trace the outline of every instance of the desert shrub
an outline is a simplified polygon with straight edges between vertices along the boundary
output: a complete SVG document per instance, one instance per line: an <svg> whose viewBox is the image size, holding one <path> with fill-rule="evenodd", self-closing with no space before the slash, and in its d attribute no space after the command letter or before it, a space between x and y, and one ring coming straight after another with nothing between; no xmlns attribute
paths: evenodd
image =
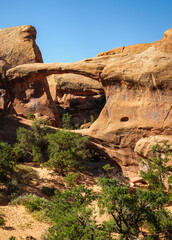
<svg viewBox="0 0 172 240"><path fill-rule="evenodd" d="M113 171L115 168L109 164L106 164L102 167L103 171L103 175L102 173L103 176L108 178L112 178L113 174Z"/></svg>
<svg viewBox="0 0 172 240"><path fill-rule="evenodd" d="M28 112L27 119L32 120L34 120L35 116L34 117L34 113L29 113Z"/></svg>
<svg viewBox="0 0 172 240"><path fill-rule="evenodd" d="M29 194L29 196L28 194L22 203L28 210L32 212L36 211L40 211L44 209L44 211L47 207L48 209L49 203L50 202L46 199L42 197L38 197L37 195L33 194Z"/></svg>
<svg viewBox="0 0 172 240"><path fill-rule="evenodd" d="M68 173L65 178L65 180L68 186L70 187L75 185L77 181L78 177L79 179L80 173L81 172L78 172L74 173Z"/></svg>
<svg viewBox="0 0 172 240"><path fill-rule="evenodd" d="M131 192L130 187L121 185L118 181L111 179L107 179L105 178L100 180L100 183L103 188L101 192L99 202L99 206L101 210L101 213L108 212L112 217L113 221L111 221L112 227L114 231L120 234L123 239L132 239L137 238L143 226L153 232L159 233L161 232L172 231L172 217L165 209L161 208L167 203L168 199L167 195L161 191L150 190L150 189L145 190L137 189L133 192ZM146 233L142 232L146 235Z"/></svg>
<svg viewBox="0 0 172 240"><path fill-rule="evenodd" d="M32 181L38 181L38 177L36 171L29 166L24 164L18 164L16 167L16 171L15 176L18 180L19 184L24 186L29 184Z"/></svg>
<svg viewBox="0 0 172 240"><path fill-rule="evenodd" d="M8 239L11 240L16 240L16 237L12 236Z"/></svg>
<svg viewBox="0 0 172 240"><path fill-rule="evenodd" d="M87 145L88 141L88 137L83 137L75 133L65 131L57 130L55 134L48 134L48 140L49 144L48 147L49 157L49 161L45 164L50 167L54 169L60 173L62 175L66 175L64 174L74 169L79 169L79 170L83 169L83 160L86 159L88 152Z"/></svg>
<svg viewBox="0 0 172 240"><path fill-rule="evenodd" d="M35 119L30 130L27 129L22 127L17 130L17 139L18 141L16 145L15 146L15 150L21 153L22 151L23 155L29 154L33 157L33 161L42 162L46 161L45 160L47 145L47 139L48 127L46 121L39 119Z"/></svg>
<svg viewBox="0 0 172 240"><path fill-rule="evenodd" d="M36 218L41 221L49 221L50 223L50 220L48 216L51 206L51 202L48 200L42 197L40 197L34 194L24 194L26 195L22 195L13 200L12 200L10 204L14 205L21 204L25 206L30 212L32 212L35 217Z"/></svg>
<svg viewBox="0 0 172 240"><path fill-rule="evenodd" d="M95 120L94 121L94 116L92 114L90 117L90 122L93 124Z"/></svg>
<svg viewBox="0 0 172 240"><path fill-rule="evenodd" d="M48 231L44 231L46 232L42 234L40 238L40 240L50 240Z"/></svg>
<svg viewBox="0 0 172 240"><path fill-rule="evenodd" d="M85 188L82 184L79 187L72 188L68 191L61 193L60 192L56 193L52 200L52 207L50 211L50 218L54 221L54 225L49 230L49 239L54 239L59 240L64 239L68 240L77 239L88 240L92 239L93 240L97 239L102 240L111 239L109 235L106 231L105 227L100 227L96 223L95 219L92 215L92 211L89 205L94 201L96 197L92 190Z"/></svg>
<svg viewBox="0 0 172 240"><path fill-rule="evenodd" d="M13 173L12 178L8 179L8 181L6 181L7 191L8 195L8 199L11 201L19 196L22 192L22 188L23 188L28 185L31 181L35 180L38 181L37 175L35 171L30 167L26 165L21 164L17 164L14 172Z"/></svg>
<svg viewBox="0 0 172 240"><path fill-rule="evenodd" d="M141 231L147 240L152 238L151 234L147 236L148 231L156 234L157 236L161 233L172 233L172 216L164 207L169 201L169 195L165 188L163 181L166 175L170 174L171 167L166 165L170 159L168 157L170 153L168 144L165 142L161 145L155 145L152 149L153 158L140 160L141 163L147 167L147 171L141 171L141 174L144 180L149 184L148 188L144 190L140 189L131 190L131 188L125 184L114 179L107 178L101 179L99 181L102 187L99 200L99 206L102 213L107 212L112 216L111 224L112 224L113 231L119 233L121 239L134 239L138 237ZM110 167L105 165L107 171Z"/></svg>
<svg viewBox="0 0 172 240"><path fill-rule="evenodd" d="M13 172L16 165L18 159L17 158L15 155L15 154L11 145L5 142L0 142L0 181L4 181L7 177L8 176L10 176Z"/></svg>
<svg viewBox="0 0 172 240"><path fill-rule="evenodd" d="M150 190L151 189L165 189L165 187L163 181L165 177L169 175L172 169L172 166L167 166L167 163L170 161L169 156L171 153L170 148L169 150L170 144L169 146L168 141L166 141L161 144L156 144L156 145L152 147L151 151L154 157L145 159L140 159L139 162L144 166L146 166L147 170L145 171L141 171L141 175L144 181L148 182Z"/></svg>
<svg viewBox="0 0 172 240"><path fill-rule="evenodd" d="M0 226L4 226L5 225L5 221L1 216L0 218Z"/></svg>
<svg viewBox="0 0 172 240"><path fill-rule="evenodd" d="M75 123L75 129L78 129L76 130L80 129L80 126L78 122L76 125Z"/></svg>
<svg viewBox="0 0 172 240"><path fill-rule="evenodd" d="M169 190L169 202L172 203L172 176L171 174L168 178Z"/></svg>
<svg viewBox="0 0 172 240"><path fill-rule="evenodd" d="M8 199L10 200L14 199L20 195L21 193L21 186L19 181L20 180L15 177L14 177L8 181L7 186L8 192L7 190L8 194Z"/></svg>
<svg viewBox="0 0 172 240"><path fill-rule="evenodd" d="M72 129L73 128L72 125L72 114L71 116L68 112L64 114L63 113L62 120L62 128L67 129Z"/></svg>

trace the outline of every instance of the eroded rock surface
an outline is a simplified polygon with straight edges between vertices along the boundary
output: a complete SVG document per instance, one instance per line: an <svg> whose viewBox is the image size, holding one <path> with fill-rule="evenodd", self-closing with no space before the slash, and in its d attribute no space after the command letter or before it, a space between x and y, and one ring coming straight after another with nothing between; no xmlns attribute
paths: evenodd
<svg viewBox="0 0 172 240"><path fill-rule="evenodd" d="M164 143L164 142L168 141L167 144L170 145L169 149L172 150L172 135L155 135L157 136L153 136L142 138L137 142L134 150L141 156L147 158L152 156L152 150L151 152L152 147L158 144L162 147L165 146Z"/></svg>
<svg viewBox="0 0 172 240"><path fill-rule="evenodd" d="M79 126L85 122L89 122L91 117L95 120L99 115L103 107L103 101L105 102L104 96L104 92L100 83L97 81L85 76L74 74L68 73L70 74L56 74L50 75L47 79L49 85L50 91L52 98L55 103L61 117L68 112L72 117L72 122L73 126Z"/></svg>
<svg viewBox="0 0 172 240"><path fill-rule="evenodd" d="M36 31L34 27L29 25L29 26L25 25L25 26L14 27L2 29L0 29L0 57L8 62L13 67L17 66L18 65L28 63L43 62L41 53L35 41L36 37Z"/></svg>
<svg viewBox="0 0 172 240"><path fill-rule="evenodd" d="M30 63L41 63L43 62L41 53L35 41L36 37L36 29L32 26L22 26L18 27L14 27L0 30L0 112L4 114L11 113L27 116L28 113L40 113L43 115L48 115L50 119L54 119L59 122L59 117L58 112L56 108L49 92L49 87L46 78L36 79L32 80L29 82L23 78L17 77L10 81L10 79L7 75L7 70L12 69L18 65Z"/></svg>

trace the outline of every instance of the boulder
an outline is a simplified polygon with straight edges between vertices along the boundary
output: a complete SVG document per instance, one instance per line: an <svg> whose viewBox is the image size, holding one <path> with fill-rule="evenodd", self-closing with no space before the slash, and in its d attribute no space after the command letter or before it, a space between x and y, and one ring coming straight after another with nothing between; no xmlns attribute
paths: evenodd
<svg viewBox="0 0 172 240"><path fill-rule="evenodd" d="M28 63L43 62L42 56L40 51L35 41L36 37L36 31L34 27L30 25L29 26L9 27L11 28L0 29L0 57L8 62L13 67L17 66L18 65Z"/></svg>
<svg viewBox="0 0 172 240"><path fill-rule="evenodd" d="M134 151L138 153L138 155L148 158L148 157L152 157L152 150L151 152L152 147L158 144L161 146L163 146L164 142L168 141L167 144L170 145L169 150L171 150L172 152L172 136L170 135L155 135L157 136L153 136L142 138L137 142L135 147Z"/></svg>
<svg viewBox="0 0 172 240"><path fill-rule="evenodd" d="M143 159L147 158L152 159L155 157L151 148L158 144L160 146L160 150L158 152L158 149L156 154L157 158L158 156L162 158L163 160L166 156L167 157L165 154L165 150L167 149L167 145L169 146L169 150L172 154L172 135L158 135L154 136L146 137L140 139L136 144L134 151L138 154L138 156L142 158ZM168 156L168 161L169 160L166 164L166 166L172 166L172 156L170 153ZM139 164L138 169L142 171L147 171L147 165ZM168 175L166 175L164 181L165 185L167 188L167 190L169 186L168 183ZM172 170L171 173L172 175Z"/></svg>

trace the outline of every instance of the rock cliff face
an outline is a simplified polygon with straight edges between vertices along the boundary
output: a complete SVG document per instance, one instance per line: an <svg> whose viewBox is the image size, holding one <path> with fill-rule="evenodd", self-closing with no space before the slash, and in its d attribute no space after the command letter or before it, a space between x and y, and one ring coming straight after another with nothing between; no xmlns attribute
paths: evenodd
<svg viewBox="0 0 172 240"><path fill-rule="evenodd" d="M55 119L59 121L58 113L53 102L49 93L49 87L47 82L45 78L37 79L29 82L22 78L17 78L10 81L6 74L7 69L9 69L18 65L30 63L42 63L43 61L41 53L35 41L36 37L36 29L32 26L21 26L19 27L14 27L0 30L0 95L0 113L14 113L23 115L27 116L26 115L31 112L40 113L44 115L48 115L50 119Z"/></svg>
<svg viewBox="0 0 172 240"><path fill-rule="evenodd" d="M131 46L114 49L104 53L100 54L96 57L73 63L53 63L49 64L39 63L22 64L5 70L5 78L10 84L11 93L13 97L12 105L16 112L39 111L46 115L50 115L50 112L57 115L53 102L62 106L67 107L74 98L74 104L77 98L85 95L92 96L104 91L106 96L106 104L98 118L89 129L79 130L80 133L90 135L97 148L99 148L119 163L124 171L134 172L136 175L138 171L138 151L134 152L134 148L140 139L152 136L163 135L167 140L172 133L172 48L172 28L164 33L164 38L151 44L139 44ZM41 106L49 106L49 110L41 108ZM55 121L59 121L58 116Z"/></svg>

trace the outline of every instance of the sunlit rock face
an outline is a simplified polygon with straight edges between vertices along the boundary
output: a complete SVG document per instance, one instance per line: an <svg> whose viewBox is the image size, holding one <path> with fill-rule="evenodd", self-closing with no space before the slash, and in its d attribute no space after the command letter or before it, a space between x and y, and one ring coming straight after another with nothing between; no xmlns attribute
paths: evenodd
<svg viewBox="0 0 172 240"><path fill-rule="evenodd" d="M103 70L101 74L101 79L106 95L107 102L99 118L91 128L90 130L95 133L97 137L107 141L115 141L114 133L117 131L127 129L135 129L135 128L154 131L158 129L162 131L166 130L172 126L171 104L172 104L172 54L160 51L151 47L140 54L132 55L117 56L111 60L111 64L107 65Z"/></svg>
<svg viewBox="0 0 172 240"><path fill-rule="evenodd" d="M160 134L167 135L167 136L172 134L172 54L169 45L164 42L172 39L166 37L139 54L128 54L122 53L112 55L111 62L103 70L101 74L101 81L104 87L107 101L105 106L97 121L90 127L90 134L103 141L109 143L109 145L113 146L113 157L119 160L125 169L129 169L134 172L138 171L138 165L137 161L139 157L133 150L136 143L140 138ZM164 47L160 46L162 42Z"/></svg>
<svg viewBox="0 0 172 240"><path fill-rule="evenodd" d="M0 29L0 57L8 62L13 67L23 64L28 63L43 62L41 53L35 41L36 37L36 30L33 26L29 25L30 26L26 25L24 26L14 27L2 29Z"/></svg>

